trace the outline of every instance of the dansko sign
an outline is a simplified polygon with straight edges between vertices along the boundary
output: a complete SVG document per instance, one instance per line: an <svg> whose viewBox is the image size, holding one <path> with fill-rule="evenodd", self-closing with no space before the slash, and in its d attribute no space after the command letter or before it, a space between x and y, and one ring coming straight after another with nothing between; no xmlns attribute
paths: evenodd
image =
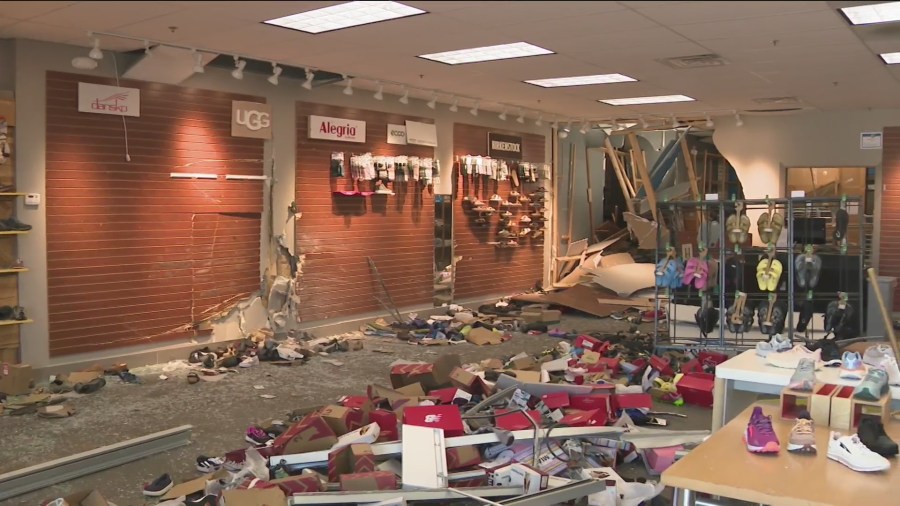
<svg viewBox="0 0 900 506"><path fill-rule="evenodd" d="M493 133L488 133L488 155L493 158L518 160L522 160L522 137Z"/></svg>
<svg viewBox="0 0 900 506"><path fill-rule="evenodd" d="M312 139L316 139L363 143L366 142L366 123L362 121L328 117L309 115L309 130L308 137Z"/></svg>
<svg viewBox="0 0 900 506"><path fill-rule="evenodd" d="M263 139L271 139L272 135L271 118L271 106L267 104L242 101L232 101L232 112L231 135L237 137L243 137Z"/></svg>
<svg viewBox="0 0 900 506"><path fill-rule="evenodd" d="M140 90L138 89L78 82L78 112L118 115L136 117L140 117Z"/></svg>

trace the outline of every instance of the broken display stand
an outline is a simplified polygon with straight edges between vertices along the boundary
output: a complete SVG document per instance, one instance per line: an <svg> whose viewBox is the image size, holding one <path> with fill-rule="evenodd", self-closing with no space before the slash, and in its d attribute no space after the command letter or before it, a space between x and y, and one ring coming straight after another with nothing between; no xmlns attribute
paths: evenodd
<svg viewBox="0 0 900 506"><path fill-rule="evenodd" d="M659 204L659 214L662 224L658 230L657 264L666 257L666 246L672 246L684 263L697 253L698 242L702 240L707 243L709 257L718 261L718 283L709 289L709 301L719 312L717 325L703 338L694 316L701 303L701 296L696 289L684 286L670 290L656 286L656 310L666 310L666 322L656 322L657 326L663 325L667 335L665 341L657 336L656 347L661 348L697 347L727 349L747 349L771 337L761 332L758 318L760 306L770 306L769 294L777 294L777 302L785 309L783 334L793 341L805 339L809 341L825 337L821 317L830 302L838 300L838 292L845 294L847 303L854 309L853 330L860 335L862 330L863 254L865 241L863 212L859 198L805 198L751 199L722 201L714 200L668 202ZM775 291L759 290L756 274L759 261L771 253L766 246L753 246L753 238L758 235L758 217L772 208L785 217L784 227L772 250L784 268ZM823 261L818 283L811 291L797 286L795 261L809 242L814 242L813 251ZM751 308L753 318L741 333L728 330L728 310L734 303L738 291L746 295L746 307ZM741 203L751 222L745 242L737 246L729 240L727 221ZM844 241L836 243L833 238L833 215L841 207L849 211L850 222ZM803 333L795 331L800 309L807 299L814 306L814 315ZM659 239L667 230L672 240L668 245Z"/></svg>

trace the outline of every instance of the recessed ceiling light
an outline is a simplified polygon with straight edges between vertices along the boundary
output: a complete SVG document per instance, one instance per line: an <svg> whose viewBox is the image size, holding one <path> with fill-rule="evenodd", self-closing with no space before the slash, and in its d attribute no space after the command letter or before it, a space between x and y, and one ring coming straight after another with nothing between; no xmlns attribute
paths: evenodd
<svg viewBox="0 0 900 506"><path fill-rule="evenodd" d="M628 76L615 73L617 74L604 74L557 78L529 80L523 82L546 88L590 85L629 82L635 82L637 80Z"/></svg>
<svg viewBox="0 0 900 506"><path fill-rule="evenodd" d="M900 52L893 52L891 53L882 53L879 55L886 64L896 64L900 63Z"/></svg>
<svg viewBox="0 0 900 506"><path fill-rule="evenodd" d="M458 50L421 55L419 57L451 65L498 60L550 54L555 54L554 52L525 42L514 43Z"/></svg>
<svg viewBox="0 0 900 506"><path fill-rule="evenodd" d="M422 14L428 12L423 10L392 1L353 1L313 10L264 21L263 23L315 34L351 27Z"/></svg>
<svg viewBox="0 0 900 506"><path fill-rule="evenodd" d="M840 8L841 11L853 25L871 24L876 23L891 22L900 20L900 2L883 3Z"/></svg>
<svg viewBox="0 0 900 506"><path fill-rule="evenodd" d="M599 100L599 102L615 106L635 105L656 104L662 103L685 102L693 101L696 99L683 95L667 95L665 96L657 96L635 97L629 98L607 99Z"/></svg>

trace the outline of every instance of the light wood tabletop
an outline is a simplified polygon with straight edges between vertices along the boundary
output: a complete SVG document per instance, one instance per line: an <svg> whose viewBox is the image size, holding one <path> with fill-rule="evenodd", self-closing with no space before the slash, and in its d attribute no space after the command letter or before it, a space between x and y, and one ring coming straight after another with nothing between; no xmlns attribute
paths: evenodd
<svg viewBox="0 0 900 506"><path fill-rule="evenodd" d="M892 465L888 471L877 473L856 472L826 457L830 428L816 426L817 455L788 453L785 449L793 422L779 419L777 404L759 403L751 406L662 474L661 482L667 486L739 500L776 506L877 506L900 505L900 461L896 458L889 459ZM774 429L783 449L776 455L762 455L749 453L741 440L753 407L761 405L765 413L772 415ZM900 423L893 422L885 427L887 433L894 441L900 441Z"/></svg>

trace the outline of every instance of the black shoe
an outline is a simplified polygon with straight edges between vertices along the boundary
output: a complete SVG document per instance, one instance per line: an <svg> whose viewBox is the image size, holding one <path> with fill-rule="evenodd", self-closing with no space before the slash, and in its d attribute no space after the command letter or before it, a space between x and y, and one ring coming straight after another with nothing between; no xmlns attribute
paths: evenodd
<svg viewBox="0 0 900 506"><path fill-rule="evenodd" d="M886 435L883 424L880 419L866 416L862 418L859 425L857 433L860 440L868 449L884 457L891 457L900 453L898 449L898 444L893 441Z"/></svg>
<svg viewBox="0 0 900 506"><path fill-rule="evenodd" d="M212 494L208 494L203 496L196 499L192 499L189 497L184 500L184 504L187 506L216 506L218 497Z"/></svg>
<svg viewBox="0 0 900 506"><path fill-rule="evenodd" d="M171 490L174 484L172 478L167 474L163 474L152 482L144 485L143 490L143 495L153 497L159 497L165 495L170 490Z"/></svg>
<svg viewBox="0 0 900 506"><path fill-rule="evenodd" d="M93 393L97 391L101 388L107 384L104 378L100 377L85 383L76 383L73 388L76 393L83 394L88 394Z"/></svg>
<svg viewBox="0 0 900 506"><path fill-rule="evenodd" d="M0 306L0 320L11 320L15 318L16 314L14 308L10 306Z"/></svg>
<svg viewBox="0 0 900 506"><path fill-rule="evenodd" d="M814 307L812 301L808 300L805 300L802 305L799 313L798 323L797 321L796 331L802 333L806 332L806 329L812 318L814 311Z"/></svg>
<svg viewBox="0 0 900 506"><path fill-rule="evenodd" d="M32 229L32 226L19 221L14 217L3 220L3 224L7 230L16 231L28 231Z"/></svg>

